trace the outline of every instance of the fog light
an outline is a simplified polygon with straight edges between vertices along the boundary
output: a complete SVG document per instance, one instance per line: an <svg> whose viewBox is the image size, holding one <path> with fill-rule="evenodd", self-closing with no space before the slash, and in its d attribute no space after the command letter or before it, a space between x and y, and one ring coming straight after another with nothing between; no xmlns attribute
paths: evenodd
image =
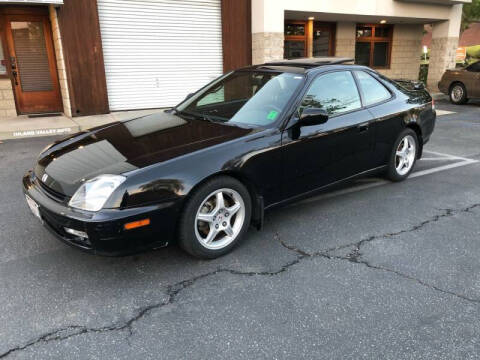
<svg viewBox="0 0 480 360"><path fill-rule="evenodd" d="M86 232L81 231L65 227L64 226L64 230L68 233L75 236L86 239L88 239L88 236Z"/></svg>

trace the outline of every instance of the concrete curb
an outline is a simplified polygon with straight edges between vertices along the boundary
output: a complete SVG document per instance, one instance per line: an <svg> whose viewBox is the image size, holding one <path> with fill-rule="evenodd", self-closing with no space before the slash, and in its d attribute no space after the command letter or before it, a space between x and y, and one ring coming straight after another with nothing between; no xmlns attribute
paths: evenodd
<svg viewBox="0 0 480 360"><path fill-rule="evenodd" d="M44 136L53 136L64 135L64 136L95 127L115 122L120 122L147 115L160 111L162 109L152 109L150 110L126 111L107 114L72 118L68 118L64 116L51 117L29 118L25 116L20 116L8 118L0 118L0 141L6 140L41 137Z"/></svg>

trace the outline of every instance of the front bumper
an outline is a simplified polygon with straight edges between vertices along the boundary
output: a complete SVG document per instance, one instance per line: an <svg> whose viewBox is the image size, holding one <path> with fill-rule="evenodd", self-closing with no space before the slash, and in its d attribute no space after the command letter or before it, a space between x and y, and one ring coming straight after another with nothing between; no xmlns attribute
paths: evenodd
<svg viewBox="0 0 480 360"><path fill-rule="evenodd" d="M37 205L43 225L59 239L72 246L91 253L110 256L126 255L148 249L165 246L174 239L175 230L179 204L174 202L168 202L142 207L123 209L103 209L97 212L89 212L71 208L66 203L56 200L42 188L30 170L23 178L23 190ZM124 230L124 224L131 222L141 220L146 218L150 218L150 225L131 230ZM84 232L88 235L87 239L76 236L66 232L65 228Z"/></svg>

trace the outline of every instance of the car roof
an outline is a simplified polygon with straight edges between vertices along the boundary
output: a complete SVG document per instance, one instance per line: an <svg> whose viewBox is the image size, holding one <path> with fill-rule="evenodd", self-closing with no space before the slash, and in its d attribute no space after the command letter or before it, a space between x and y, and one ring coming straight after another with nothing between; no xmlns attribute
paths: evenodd
<svg viewBox="0 0 480 360"><path fill-rule="evenodd" d="M318 70L325 70L333 68L367 68L363 66L353 64L354 59L343 57L315 57L311 58L304 58L284 60L273 61L262 64L254 65L241 70L261 70L294 73L302 74Z"/></svg>
<svg viewBox="0 0 480 360"><path fill-rule="evenodd" d="M278 65L295 66L306 67L304 68L311 67L315 67L323 65L343 64L355 61L353 58L341 57L313 57L311 58L304 58L290 59L274 61L266 63L266 65Z"/></svg>

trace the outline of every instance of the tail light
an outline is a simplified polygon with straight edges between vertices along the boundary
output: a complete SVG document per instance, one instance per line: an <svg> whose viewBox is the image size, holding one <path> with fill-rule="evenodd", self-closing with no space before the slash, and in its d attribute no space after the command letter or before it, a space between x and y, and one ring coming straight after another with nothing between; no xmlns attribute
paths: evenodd
<svg viewBox="0 0 480 360"><path fill-rule="evenodd" d="M432 97L431 107L432 105L432 110L435 110L435 101Z"/></svg>

